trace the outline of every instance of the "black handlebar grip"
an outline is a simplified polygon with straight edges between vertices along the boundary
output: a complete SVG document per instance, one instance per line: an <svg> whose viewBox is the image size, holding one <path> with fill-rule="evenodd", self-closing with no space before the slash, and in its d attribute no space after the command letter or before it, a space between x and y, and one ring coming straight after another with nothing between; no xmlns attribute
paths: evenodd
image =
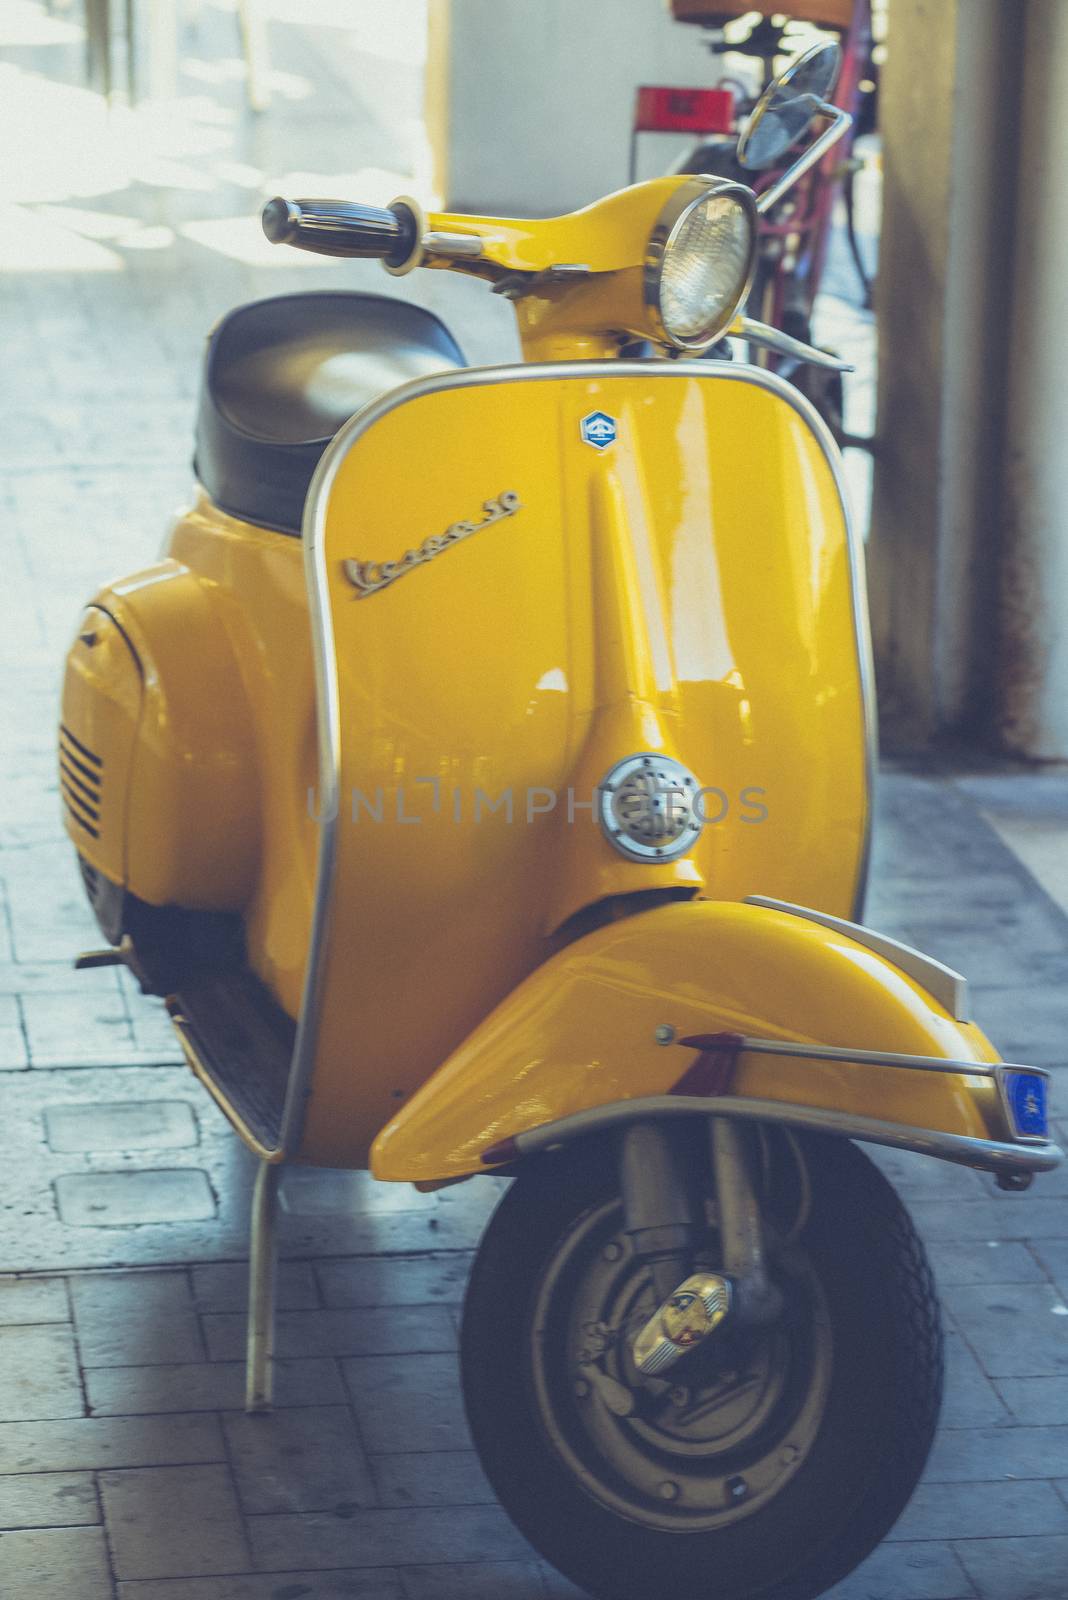
<svg viewBox="0 0 1068 1600"><path fill-rule="evenodd" d="M313 252L332 256L362 258L381 258L397 266L408 258L416 243L417 220L406 206L385 210L350 202L321 199L288 200L276 197L265 204L261 216L263 232L272 243L283 243Z"/></svg>

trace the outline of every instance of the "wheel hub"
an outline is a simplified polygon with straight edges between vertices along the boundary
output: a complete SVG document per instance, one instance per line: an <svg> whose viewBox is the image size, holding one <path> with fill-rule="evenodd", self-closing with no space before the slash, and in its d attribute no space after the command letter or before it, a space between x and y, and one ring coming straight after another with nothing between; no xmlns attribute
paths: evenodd
<svg viewBox="0 0 1068 1600"><path fill-rule="evenodd" d="M793 1262L786 1286L789 1314L776 1328L734 1328L727 1313L657 1370L640 1369L646 1333L665 1340L664 1313L676 1333L710 1317L705 1307L695 1315L692 1304L670 1308L691 1280L659 1307L645 1266L635 1255L616 1203L608 1203L562 1241L539 1286L532 1352L534 1385L541 1420L551 1442L590 1494L612 1509L644 1525L678 1531L703 1531L751 1514L784 1486L807 1457L818 1430L829 1385L831 1357L829 1324L820 1288L806 1262ZM695 1265L702 1285L726 1282L715 1270L715 1240ZM685 1363L666 1377L660 1375L685 1353Z"/></svg>

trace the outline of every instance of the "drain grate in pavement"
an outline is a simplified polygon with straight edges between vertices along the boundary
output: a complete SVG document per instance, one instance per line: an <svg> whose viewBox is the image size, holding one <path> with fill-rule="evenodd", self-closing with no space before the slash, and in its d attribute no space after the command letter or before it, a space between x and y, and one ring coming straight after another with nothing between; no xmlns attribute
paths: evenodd
<svg viewBox="0 0 1068 1600"><path fill-rule="evenodd" d="M215 1197L206 1172L197 1169L133 1172L67 1174L55 1179L56 1202L61 1221L71 1226L88 1227L126 1227L139 1224L185 1222L214 1218L217 1210Z"/></svg>
<svg viewBox="0 0 1068 1600"><path fill-rule="evenodd" d="M181 1101L85 1103L53 1106L44 1111L46 1136L50 1148L57 1153L103 1152L185 1147L198 1144L197 1124L191 1105Z"/></svg>

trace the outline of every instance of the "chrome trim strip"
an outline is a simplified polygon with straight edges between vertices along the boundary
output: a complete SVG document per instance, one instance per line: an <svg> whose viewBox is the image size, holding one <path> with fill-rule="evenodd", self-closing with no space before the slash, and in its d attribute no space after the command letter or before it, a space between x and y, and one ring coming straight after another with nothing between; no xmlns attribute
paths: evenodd
<svg viewBox="0 0 1068 1600"><path fill-rule="evenodd" d="M423 233L421 242L423 250L427 255L451 257L480 257L484 251L483 240L476 234L452 233L431 230Z"/></svg>
<svg viewBox="0 0 1068 1600"><path fill-rule="evenodd" d="M748 896L745 903L788 913L844 934L885 959L919 984L958 1022L967 1023L972 1020L969 1002L967 980L963 975L912 947L860 924L834 917L814 909L761 896Z"/></svg>
<svg viewBox="0 0 1068 1600"><path fill-rule="evenodd" d="M728 330L729 336L738 337L758 346L785 355L794 357L804 363L841 372L853 372L857 369L853 364L803 341L786 334L780 330L744 315L739 315Z"/></svg>
<svg viewBox="0 0 1068 1600"><path fill-rule="evenodd" d="M301 1009L283 1117L279 1154L286 1159L296 1151L302 1136L318 1040L326 938L333 896L340 780L340 721L336 664L323 545L326 507L339 465L353 444L372 426L402 404L445 390L511 382L575 379L592 383L618 377L653 379L684 376L713 381L753 383L783 398L808 426L824 451L837 490L846 528L853 614L865 725L868 804L858 877L857 899L862 902L869 862L876 757L874 683L863 574L863 551L852 519L839 453L829 428L808 399L783 379L768 370L741 363L654 360L574 361L462 369L418 378L385 393L357 412L339 431L319 461L305 504L302 531L316 682L320 772L320 837L313 915Z"/></svg>
<svg viewBox="0 0 1068 1600"><path fill-rule="evenodd" d="M786 1127L827 1133L894 1148L905 1149L958 1164L1007 1173L1051 1171L1064 1160L1064 1151L1048 1141L1043 1147L1012 1144L905 1125L877 1119L782 1102L728 1095L709 1097L667 1095L633 1099L586 1110L513 1136L514 1147L524 1157L637 1119L699 1115L776 1123Z"/></svg>
<svg viewBox="0 0 1068 1600"><path fill-rule="evenodd" d="M1002 1068L1049 1077L1045 1070L1011 1063L992 1064L945 1058L817 1045L800 1042L754 1038L739 1035L738 1051L753 1053L909 1069L988 1078L995 1078Z"/></svg>

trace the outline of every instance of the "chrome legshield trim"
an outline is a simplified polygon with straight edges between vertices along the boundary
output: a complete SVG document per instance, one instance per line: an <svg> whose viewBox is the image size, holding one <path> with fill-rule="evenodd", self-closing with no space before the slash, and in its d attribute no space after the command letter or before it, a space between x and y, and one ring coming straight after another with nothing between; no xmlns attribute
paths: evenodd
<svg viewBox="0 0 1068 1600"><path fill-rule="evenodd" d="M877 755L873 665L864 576L864 550L852 517L838 449L830 429L811 403L790 384L772 372L746 364L711 361L617 360L540 363L463 369L416 379L384 394L357 412L336 435L316 468L305 504L302 533L315 671L320 769L320 833L315 898L303 997L277 1156L291 1157L301 1140L317 1047L326 940L334 884L340 775L340 728L337 673L323 541L327 503L339 465L352 445L372 426L402 404L445 390L506 383L572 379L594 383L612 378L631 377L656 380L684 376L706 381L751 383L778 395L798 413L822 447L835 483L846 528L854 629L864 711L867 808L853 911L860 915L867 883Z"/></svg>
<svg viewBox="0 0 1068 1600"><path fill-rule="evenodd" d="M912 947L857 923L834 917L813 909L761 896L748 896L745 903L783 912L811 921L848 936L855 942L873 951L904 972L928 992L957 1022L968 1023L971 1019L967 981L963 975Z"/></svg>
<svg viewBox="0 0 1068 1600"><path fill-rule="evenodd" d="M638 1119L685 1116L724 1117L778 1124L790 1128L814 1131L915 1152L954 1163L999 1173L1018 1174L1053 1170L1064 1160L1064 1152L1053 1143L1021 1145L908 1126L883 1120L788 1103L728 1095L712 1097L667 1095L631 1099L583 1111L514 1136L507 1142L518 1156L532 1155Z"/></svg>

